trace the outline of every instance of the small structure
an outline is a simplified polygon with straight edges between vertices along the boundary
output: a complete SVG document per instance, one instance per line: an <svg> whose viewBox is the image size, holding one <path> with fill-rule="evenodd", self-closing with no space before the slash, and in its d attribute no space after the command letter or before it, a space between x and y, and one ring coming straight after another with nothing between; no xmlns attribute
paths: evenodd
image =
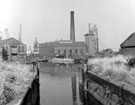
<svg viewBox="0 0 135 105"><path fill-rule="evenodd" d="M0 53L1 57L2 55L3 60L12 61L25 61L26 59L26 53L27 49L26 48L26 44L25 44L18 40L14 38L7 38L9 39L0 40L0 50L1 48Z"/></svg>
<svg viewBox="0 0 135 105"><path fill-rule="evenodd" d="M113 50L108 48L109 49L102 50L102 53L101 51L99 55L104 56L102 57L109 56L113 56L114 55Z"/></svg>
<svg viewBox="0 0 135 105"><path fill-rule="evenodd" d="M120 48L121 46L120 52L121 54L126 55L135 56L135 32L133 33L122 43L121 42Z"/></svg>

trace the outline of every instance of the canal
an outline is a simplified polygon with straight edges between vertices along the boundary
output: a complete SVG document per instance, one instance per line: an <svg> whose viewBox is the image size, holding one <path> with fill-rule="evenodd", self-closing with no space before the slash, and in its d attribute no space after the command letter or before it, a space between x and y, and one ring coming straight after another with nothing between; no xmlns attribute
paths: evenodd
<svg viewBox="0 0 135 105"><path fill-rule="evenodd" d="M68 66L70 65L54 65L46 64L42 63L41 65L40 63L40 104L42 105L89 105L90 103L93 103L93 98L91 98L91 102L88 104L86 99L85 98L84 92L80 86L79 85L79 78L78 67L81 65ZM90 101L90 97L89 100Z"/></svg>

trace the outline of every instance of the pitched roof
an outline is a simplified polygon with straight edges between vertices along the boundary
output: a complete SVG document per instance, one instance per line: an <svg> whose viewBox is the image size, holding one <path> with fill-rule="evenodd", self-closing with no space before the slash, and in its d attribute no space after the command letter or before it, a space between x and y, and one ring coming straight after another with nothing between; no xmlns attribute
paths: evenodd
<svg viewBox="0 0 135 105"><path fill-rule="evenodd" d="M122 43L121 44L120 46L123 47L135 47L135 32L133 33Z"/></svg>
<svg viewBox="0 0 135 105"><path fill-rule="evenodd" d="M16 39L12 37L13 38L3 39L5 40L0 40L0 46L7 44L11 46L22 44L25 45L25 44Z"/></svg>
<svg viewBox="0 0 135 105"><path fill-rule="evenodd" d="M81 47L86 46L85 42L80 41L72 42L69 41L69 43L67 40L63 40L61 43L61 41L57 41L45 43L39 43L42 45L43 44L47 46L51 46L58 47L62 46L63 47L68 47L79 46L83 46Z"/></svg>

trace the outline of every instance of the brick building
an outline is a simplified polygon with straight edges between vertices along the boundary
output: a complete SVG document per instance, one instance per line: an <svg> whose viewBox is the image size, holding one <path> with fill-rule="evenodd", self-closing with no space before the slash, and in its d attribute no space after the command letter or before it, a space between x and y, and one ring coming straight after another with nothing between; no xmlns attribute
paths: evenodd
<svg viewBox="0 0 135 105"><path fill-rule="evenodd" d="M1 40L0 41L0 50L1 48L0 53L1 57L2 55L3 60L12 61L25 61L26 59L26 50L27 52L26 44L22 43L21 41L17 40L14 38L7 38L9 39Z"/></svg>
<svg viewBox="0 0 135 105"><path fill-rule="evenodd" d="M85 58L84 57L86 54L86 44L83 42L73 42L69 40L59 40L61 41L57 41L45 43L40 43L39 46L39 54L47 58L47 59L50 58L56 57L58 55L64 55L65 57L74 58L74 59L79 58L77 59L81 58Z"/></svg>

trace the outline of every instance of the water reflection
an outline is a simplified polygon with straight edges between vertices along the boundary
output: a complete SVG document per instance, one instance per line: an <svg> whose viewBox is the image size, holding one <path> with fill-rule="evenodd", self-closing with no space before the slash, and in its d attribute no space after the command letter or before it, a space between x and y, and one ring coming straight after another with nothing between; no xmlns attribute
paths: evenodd
<svg viewBox="0 0 135 105"><path fill-rule="evenodd" d="M77 96L75 95L77 94L76 89L76 75L74 75L71 77L72 83L72 95L73 101L73 105L76 105Z"/></svg>
<svg viewBox="0 0 135 105"><path fill-rule="evenodd" d="M79 94L80 100L83 104L84 105L104 105L98 101L88 92L84 90L84 86L81 85L83 84L79 84Z"/></svg>
<svg viewBox="0 0 135 105"><path fill-rule="evenodd" d="M41 105L97 105L95 104L90 104L89 100L90 96L84 91L84 87L79 84L78 67L78 65L71 66L69 65L63 66L65 65L49 65L41 64L40 67L40 90L41 94L40 99L41 97L40 101Z"/></svg>

